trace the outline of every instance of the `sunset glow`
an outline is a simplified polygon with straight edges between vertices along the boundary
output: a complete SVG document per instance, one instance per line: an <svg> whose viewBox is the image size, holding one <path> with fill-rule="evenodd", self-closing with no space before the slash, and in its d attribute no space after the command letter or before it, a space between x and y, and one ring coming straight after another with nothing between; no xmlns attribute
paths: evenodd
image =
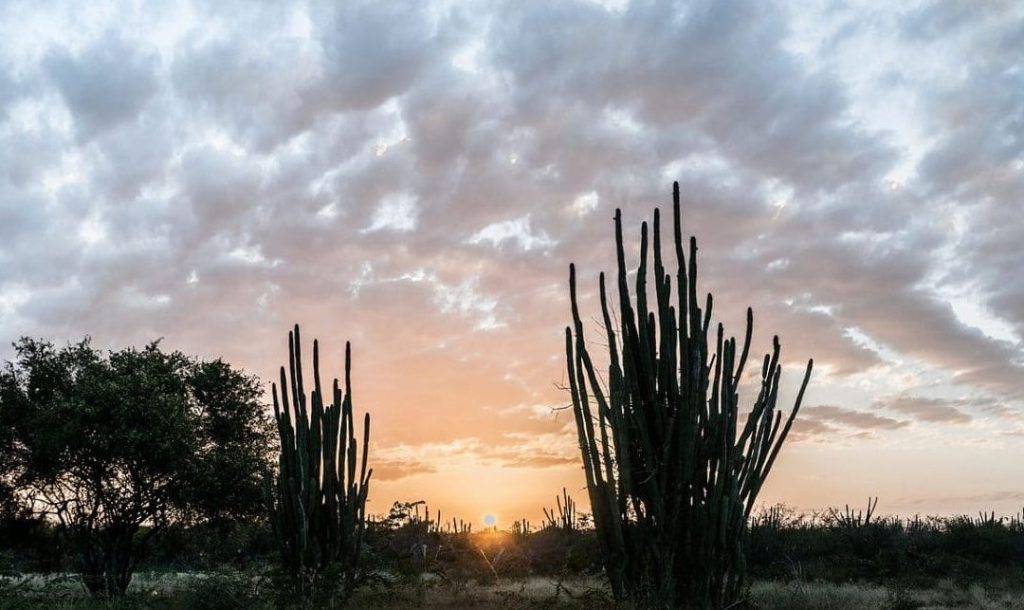
<svg viewBox="0 0 1024 610"><path fill-rule="evenodd" d="M10 344L24 334L64 343L89 335L100 348L160 344L242 367L268 384L287 361L287 332L298 321L308 348L319 339L324 375L342 377L345 341L352 341L355 413L372 413L370 512L385 515L393 502L423 500L450 519L506 530L521 517L538 523L564 487L590 512L565 371L564 330L569 321L568 265L576 263L587 332L600 332L597 274L615 270L612 216L621 207L634 267L640 225L658 205L667 212L673 180L682 185L684 234L699 238L702 288L715 294L715 319L739 335L748 304L754 308L753 361L780 335L784 368L781 405L791 405L807 358L816 360L804 407L759 501L812 510L880 497L880 513L1016 512L1024 502L1024 74L1020 4L988 2L960 11L951 3L808 3L698 2L685 10L669 2L579 2L266 3L238 12L231 3L69 4L47 15L29 1L0 7L0 360L14 357ZM749 410L757 388L748 382L739 403Z"/></svg>

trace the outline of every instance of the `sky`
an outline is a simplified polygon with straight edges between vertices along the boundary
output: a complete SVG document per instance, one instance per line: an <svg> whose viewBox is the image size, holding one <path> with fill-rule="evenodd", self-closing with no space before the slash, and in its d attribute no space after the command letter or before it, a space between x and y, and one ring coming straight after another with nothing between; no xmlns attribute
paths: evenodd
<svg viewBox="0 0 1024 610"><path fill-rule="evenodd" d="M1017 512L1024 502L1024 7L1018 2L537 1L475 2L5 2L0 6L0 360L14 357L10 343L27 334L61 343L88 335L102 349L149 343L230 362L269 382L287 358L287 333L294 322L322 344L325 376L339 375L345 340L352 340L355 409L372 412L372 512L385 512L393 500L426 500L432 508L479 524L490 513L502 527L523 516L536 520L563 488L587 503L565 382L563 330L568 321L568 264L575 261L591 336L597 332L596 274L614 269L613 213L621 207L634 263L640 222L670 204L671 182L680 181L686 233L699 237L702 290L715 293L717 316L737 335L748 304L755 309L755 353L766 351L775 332L783 342L783 407L790 405L806 358L815 358L815 371L800 418L760 499L809 511L879 497L879 513Z"/></svg>

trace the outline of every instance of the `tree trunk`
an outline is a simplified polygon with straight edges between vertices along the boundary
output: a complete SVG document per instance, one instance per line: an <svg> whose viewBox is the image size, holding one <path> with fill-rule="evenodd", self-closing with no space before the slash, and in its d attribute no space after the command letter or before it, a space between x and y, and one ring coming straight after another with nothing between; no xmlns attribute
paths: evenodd
<svg viewBox="0 0 1024 610"><path fill-rule="evenodd" d="M80 541L81 546L79 568L79 574L86 589L92 597L119 597L125 594L130 584L135 564L133 555L135 534L138 530L138 526L112 526L100 534L90 532L82 537Z"/></svg>

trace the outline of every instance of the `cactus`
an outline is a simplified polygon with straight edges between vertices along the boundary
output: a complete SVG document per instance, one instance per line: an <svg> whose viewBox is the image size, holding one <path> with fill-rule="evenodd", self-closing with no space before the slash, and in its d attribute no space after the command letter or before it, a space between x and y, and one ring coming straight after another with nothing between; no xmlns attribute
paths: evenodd
<svg viewBox="0 0 1024 610"><path fill-rule="evenodd" d="M273 529L279 545L283 564L299 590L306 596L316 591L322 573L329 568L342 575L342 592L349 595L357 584L361 544L366 522L366 502L372 470L368 470L369 413L364 416L360 461L353 414L351 380L351 347L346 342L344 393L334 379L328 404L320 379L318 341L313 342L313 391L307 396L303 380L300 332L297 324L289 336L289 363L290 383L284 367L280 369L280 396L277 383L272 386L274 410L280 442L277 474L267 473L265 491Z"/></svg>
<svg viewBox="0 0 1024 610"><path fill-rule="evenodd" d="M855 510L847 504L842 512L835 508L829 508L826 521L835 527L849 529L857 529L868 526L872 523L872 519L878 502L878 497L868 498L866 511Z"/></svg>
<svg viewBox="0 0 1024 610"><path fill-rule="evenodd" d="M431 520L431 514L429 506L425 506L425 521L427 528L427 533L439 535L443 524L442 517L441 509L437 509L435 518Z"/></svg>
<svg viewBox="0 0 1024 610"><path fill-rule="evenodd" d="M421 500L404 506L410 506L414 509L412 514L408 514L406 518L408 524L412 524L422 529L423 533L427 535L441 535L443 523L440 509L437 510L434 518L432 518L430 509L426 502ZM420 504L425 508L422 516L420 513ZM393 507L392 511L393 515L395 511ZM396 502L396 506L400 504Z"/></svg>
<svg viewBox="0 0 1024 610"><path fill-rule="evenodd" d="M524 518L514 522L512 526L511 533L514 540L521 543L526 541L532 532L532 527L530 522Z"/></svg>
<svg viewBox="0 0 1024 610"><path fill-rule="evenodd" d="M760 512L752 515L748 521L748 526L752 528L759 528L776 531L781 530L786 523L787 519L786 511L783 505L776 505L762 508Z"/></svg>
<svg viewBox="0 0 1024 610"><path fill-rule="evenodd" d="M561 497L556 495L556 508L549 511L546 507L542 509L546 520L545 527L554 528L559 528L567 532L577 531L579 527L576 510L576 504L572 497L568 495L567 491L563 487L563 492Z"/></svg>
<svg viewBox="0 0 1024 610"><path fill-rule="evenodd" d="M703 309L697 299L696 239L690 238L688 262L684 254L677 183L673 195L677 295L673 301L671 275L666 271L662 255L659 211L655 209L653 227L653 304L648 303L648 230L645 222L641 230L640 261L635 280L635 294L631 295L623 245L621 210L615 213L615 230L618 276L618 331L613 325L602 272L598 283L609 361L606 388L588 349L577 301L575 266L570 266L570 297L573 325L565 330L569 386L589 497L606 573L615 596L644 605L697 608L722 608L738 602L745 591L747 527L753 505L778 455L801 404L814 362L809 360L794 407L784 422L776 407L781 371L778 337L761 368L760 391L744 424L739 426L739 388L752 334L752 312L748 307L745 340L740 350L734 337L726 340L721 323L709 338L713 298L709 293Z"/></svg>

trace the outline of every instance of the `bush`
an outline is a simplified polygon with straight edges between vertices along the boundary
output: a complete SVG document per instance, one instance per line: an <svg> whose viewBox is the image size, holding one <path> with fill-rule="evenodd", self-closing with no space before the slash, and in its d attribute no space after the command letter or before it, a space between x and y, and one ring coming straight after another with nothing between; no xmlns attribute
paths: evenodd
<svg viewBox="0 0 1024 610"><path fill-rule="evenodd" d="M268 606L265 591L260 591L265 583L262 579L249 574L234 572L222 572L196 579L193 585L179 596L184 606L196 610L243 610Z"/></svg>

